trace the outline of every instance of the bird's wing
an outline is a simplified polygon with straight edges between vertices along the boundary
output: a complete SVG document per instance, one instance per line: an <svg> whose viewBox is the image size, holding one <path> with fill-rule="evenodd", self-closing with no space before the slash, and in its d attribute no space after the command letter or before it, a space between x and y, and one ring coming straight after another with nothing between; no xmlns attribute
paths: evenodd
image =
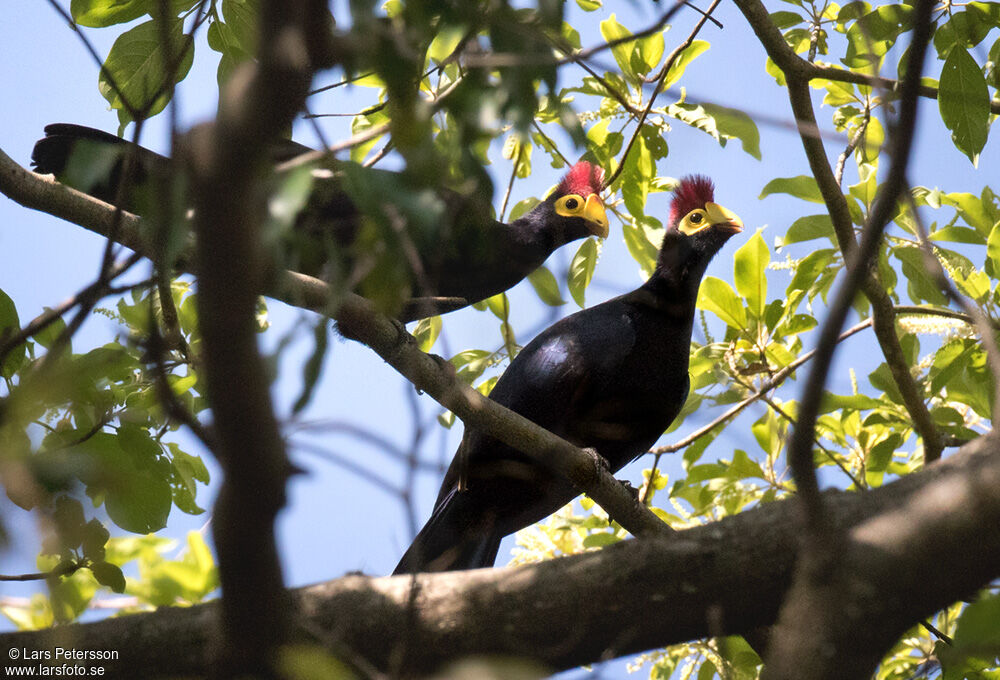
<svg viewBox="0 0 1000 680"><path fill-rule="evenodd" d="M599 400L606 385L613 380L635 345L635 329L626 305L618 298L568 317L550 328L526 346L497 383L489 397L557 433L564 431L564 426L584 414L595 401Z"/></svg>

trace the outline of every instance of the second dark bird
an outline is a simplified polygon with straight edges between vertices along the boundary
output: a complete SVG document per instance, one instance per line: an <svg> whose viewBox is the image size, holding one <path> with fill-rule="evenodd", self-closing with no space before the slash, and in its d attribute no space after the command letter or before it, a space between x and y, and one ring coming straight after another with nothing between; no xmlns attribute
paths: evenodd
<svg viewBox="0 0 1000 680"><path fill-rule="evenodd" d="M446 189L430 192L414 186L403 174L341 162L335 175L322 171L315 172L309 200L297 215L283 267L344 282L347 287L386 304L382 307L404 322L434 315L502 293L539 267L557 247L591 235L607 237L608 222L601 194L603 170L584 160L573 166L553 192L526 214L508 224L494 219L489 199L476 192L465 194ZM111 204L116 199L127 141L102 131L74 124L51 124L33 149L32 160L37 172L54 174L59 180ZM134 173L121 208L148 217L155 190L149 180L169 175L173 161L140 147L135 157ZM287 140L272 147L269 157L276 164L311 150ZM403 301L408 298L457 298L462 302Z"/></svg>
<svg viewBox="0 0 1000 680"><path fill-rule="evenodd" d="M680 412L689 391L689 352L698 287L710 260L731 236L743 230L742 221L733 213L714 202L714 186L706 177L683 178L674 194L667 227L654 273L640 288L560 320L532 340L511 363L488 397L578 446L594 448L615 472L649 449ZM548 516L580 493L567 479L507 445L467 428L457 454L446 474L433 513L397 566L394 574L478 568L494 565L501 538Z"/></svg>

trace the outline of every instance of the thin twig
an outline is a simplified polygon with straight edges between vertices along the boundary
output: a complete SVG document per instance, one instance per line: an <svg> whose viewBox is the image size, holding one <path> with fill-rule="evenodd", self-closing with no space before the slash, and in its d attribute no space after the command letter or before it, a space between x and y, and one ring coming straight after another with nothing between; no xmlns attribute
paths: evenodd
<svg viewBox="0 0 1000 680"><path fill-rule="evenodd" d="M498 218L499 221L503 222L504 217L512 190L513 185L517 175L521 160L521 148L519 143L508 183L503 197L502 204Z"/></svg>
<svg viewBox="0 0 1000 680"><path fill-rule="evenodd" d="M536 131L542 138L549 147L564 163L566 167L570 167L574 164L560 151L558 147L552 139L546 135L538 123L536 119L532 118L532 124Z"/></svg>
<svg viewBox="0 0 1000 680"><path fill-rule="evenodd" d="M846 147L839 157L834 172L834 176L838 186L842 186L842 180L847 160L857 147L858 144L866 132L870 119L871 110L870 105L866 103L863 119L853 134L852 134Z"/></svg>
<svg viewBox="0 0 1000 680"><path fill-rule="evenodd" d="M683 51L689 47L721 0L713 0L711 5L692 30L686 39L673 50L665 62L656 80L656 85L648 100L647 104L637 122L636 129L622 153L621 160L615 169L603 184L602 189L610 187L614 181L618 178L623 170L629 154L636 140L641 133L644 123L658 96L662 90L667 77L677 59Z"/></svg>
<svg viewBox="0 0 1000 680"><path fill-rule="evenodd" d="M108 281L95 281L56 307L47 310L36 317L16 333L5 339L4 343L0 347L0 365L2 365L8 354L15 348L31 337L41 332L76 306L84 304L93 299L94 303L113 290L108 287L108 283L126 272L143 257L134 252L123 262L115 266L108 276Z"/></svg>
<svg viewBox="0 0 1000 680"><path fill-rule="evenodd" d="M385 123L357 134L346 140L331 145L324 149L304 153L278 165L275 169L277 173L285 172L311 163L359 145L383 135L390 131L391 123ZM462 80L459 78L454 81L443 91L435 97L431 105L433 111L440 110L449 96L453 93Z"/></svg>
<svg viewBox="0 0 1000 680"><path fill-rule="evenodd" d="M654 448L647 454L658 454L673 453L685 448L710 432L716 427L730 420L741 412L748 406L761 398L768 392L780 385L786 379L799 367L815 356L817 350L811 350L777 372L760 386L755 393L734 405L724 413L711 422L675 443ZM844 332L838 337L837 342L842 341L871 326L871 319L866 319Z"/></svg>
<svg viewBox="0 0 1000 680"><path fill-rule="evenodd" d="M87 565L81 562L76 562L69 564L61 565L50 571L30 573L15 575L0 575L0 582L23 582L56 578L72 574Z"/></svg>

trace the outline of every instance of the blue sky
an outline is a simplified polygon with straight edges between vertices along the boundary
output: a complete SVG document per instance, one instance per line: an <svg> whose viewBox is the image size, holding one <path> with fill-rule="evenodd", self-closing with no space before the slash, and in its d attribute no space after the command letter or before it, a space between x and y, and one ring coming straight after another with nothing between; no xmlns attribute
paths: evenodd
<svg viewBox="0 0 1000 680"><path fill-rule="evenodd" d="M681 83L692 97L743 109L760 121L762 162L745 154L734 140L724 150L708 136L676 123L667 138L671 155L658 166L660 175L707 174L715 180L717 201L740 214L747 228L744 238L761 227L769 245L797 217L819 211L782 196L757 199L769 179L809 173L801 145L793 130L785 92L763 71L764 53L733 4L724 2L715 13L725 29L707 25L700 36L713 47L691 65ZM288 508L281 515L279 536L288 585L296 586L334 578L354 569L375 575L389 573L411 537L411 521L396 496L304 448L292 446L293 459L310 473L291 482ZM440 408L428 396L416 395L406 382L369 350L353 342L334 340L316 397L301 419L311 424L312 435L295 434L292 442L307 441L370 470L396 487L407 484L407 470L382 448L337 430L340 423L352 423L376 433L405 451L411 446L416 421L426 432L418 447L422 458L432 463L449 461L461 432L460 423L446 433L434 423ZM0 90L4 96L0 149L27 166L32 145L48 122L74 122L114 131L118 121L97 91L97 68L80 43L46 2L15 0L0 28ZM98 270L104 241L82 229L0 198L0 287L15 301L23 323L88 284ZM988 177L995 177L1000 154L996 140L988 142L977 171L951 143L931 100L924 100L911 183L978 192ZM261 338L264 352L273 352L285 334L297 339L281 352L274 392L280 415L287 416L300 388L301 365L309 350L313 315L273 302L269 305L272 329ZM614 219L587 300L589 305L635 287L642 280L622 241L620 226ZM177 102L181 127L212 117L216 103L215 54L199 43L194 68L180 89ZM466 310L445 317L445 331L434 351L447 356L467 348L496 346L498 321L490 314ZM0 553L0 573L32 572L39 542L31 519L2 498L0 511L14 538L9 549ZM555 311L540 305L526 282L511 292L515 326L522 344L554 317L577 310L572 302ZM375 90L342 88L309 103L314 112L355 112L374 99ZM536 152L533 176L515 184L511 204L530 195L541 196L560 176ZM621 22L634 31L649 25L667 3L608 3L615 5ZM108 319L95 315L73 342L78 349L105 343L120 331ZM612 13L607 9L585 15L571 2L568 20L581 31L584 46L600 42L598 23ZM415 521L419 524L428 516L439 480L432 470L417 476ZM748 429L730 426L714 445L716 451L757 450ZM204 524L207 516L188 517L175 510L165 534L178 537ZM741 242L734 239L719 255L708 273L732 281L731 256ZM143 143L160 150L167 146L165 115L148 124ZM687 35L695 15L682 11L666 38L667 52ZM497 147L492 154L497 206L510 169ZM696 414L660 443L668 443L712 419L714 413ZM105 55L117 33L115 29L87 31L100 53ZM577 246L570 244L548 262L560 278ZM872 336L863 333L845 346L854 357L875 347ZM786 271L769 272L772 299L780 295L790 279ZM345 119L323 120L328 140L346 136ZM638 484L647 461L639 461L618 475ZM299 124L294 137L305 144L318 144L309 127ZM34 586L3 585L0 595L26 595ZM827 145L832 160L843 149L844 141L833 139ZM817 110L822 128L832 130L827 108ZM337 81L337 74L323 74L316 85ZM509 540L501 547L500 565L509 558ZM668 197L653 198L665 217ZM215 483L200 496L204 507L214 492ZM562 148L570 156L581 154L564 141ZM665 468L673 477L678 464L666 460ZM775 2L773 10L789 7Z"/></svg>

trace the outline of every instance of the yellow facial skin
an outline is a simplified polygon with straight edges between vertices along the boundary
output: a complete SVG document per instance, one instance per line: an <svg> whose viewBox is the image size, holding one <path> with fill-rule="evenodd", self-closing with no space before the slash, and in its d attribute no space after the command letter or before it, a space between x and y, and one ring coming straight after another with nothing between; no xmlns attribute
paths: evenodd
<svg viewBox="0 0 1000 680"><path fill-rule="evenodd" d="M678 225L678 230L687 235L691 235L709 227L718 226L736 233L743 231L743 224L741 220L736 214L720 205L708 201L703 209L695 209L685 215Z"/></svg>
<svg viewBox="0 0 1000 680"><path fill-rule="evenodd" d="M558 199L555 204L555 212L559 215L566 217L581 217L586 220L592 233L601 238L607 238L609 231L609 223L603 202L598 194L589 194L585 200L582 196L575 194L569 194Z"/></svg>

